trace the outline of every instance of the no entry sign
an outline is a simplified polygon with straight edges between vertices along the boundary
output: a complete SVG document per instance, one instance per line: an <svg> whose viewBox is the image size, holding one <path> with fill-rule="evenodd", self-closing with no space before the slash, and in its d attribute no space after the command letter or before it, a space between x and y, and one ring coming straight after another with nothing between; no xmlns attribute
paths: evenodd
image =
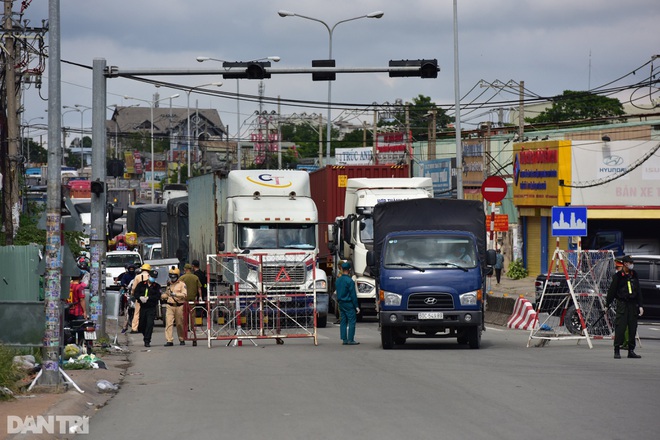
<svg viewBox="0 0 660 440"><path fill-rule="evenodd" d="M489 176L483 183L481 187L481 191L482 195L486 201L493 203L499 202L505 198L507 191L507 187L506 183L504 179L498 176Z"/></svg>

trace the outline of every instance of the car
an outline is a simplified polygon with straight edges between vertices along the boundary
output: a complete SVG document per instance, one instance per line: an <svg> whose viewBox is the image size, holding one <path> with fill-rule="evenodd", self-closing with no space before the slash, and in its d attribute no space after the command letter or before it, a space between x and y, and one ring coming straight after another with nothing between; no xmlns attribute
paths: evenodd
<svg viewBox="0 0 660 440"><path fill-rule="evenodd" d="M126 265L131 264L135 265L137 269L142 266L143 262L142 258L139 252L131 251L111 251L106 253L106 290L119 290L120 288L118 282L114 280L120 275L125 272Z"/></svg>

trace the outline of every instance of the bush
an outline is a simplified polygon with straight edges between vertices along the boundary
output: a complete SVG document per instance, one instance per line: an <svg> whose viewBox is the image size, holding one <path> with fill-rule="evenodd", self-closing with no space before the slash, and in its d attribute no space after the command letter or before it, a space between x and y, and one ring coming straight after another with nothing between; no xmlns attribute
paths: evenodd
<svg viewBox="0 0 660 440"><path fill-rule="evenodd" d="M517 259L509 264L509 268L506 274L509 278L516 280L524 278L528 276L528 271L523 265L522 259Z"/></svg>
<svg viewBox="0 0 660 440"><path fill-rule="evenodd" d="M0 388L6 388L10 390L15 394L20 391L19 381L27 376L26 372L17 366L13 364L13 358L18 355L31 354L29 349L17 349L0 345ZM4 393L0 393L0 401L11 399L11 396L7 395Z"/></svg>

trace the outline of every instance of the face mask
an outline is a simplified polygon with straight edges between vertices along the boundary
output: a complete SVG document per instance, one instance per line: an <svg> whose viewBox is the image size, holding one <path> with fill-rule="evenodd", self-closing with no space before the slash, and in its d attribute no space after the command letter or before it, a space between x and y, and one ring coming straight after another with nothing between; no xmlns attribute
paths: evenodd
<svg viewBox="0 0 660 440"><path fill-rule="evenodd" d="M176 282L178 280L178 276L174 275L170 275L172 276L169 276L170 281L172 282Z"/></svg>
<svg viewBox="0 0 660 440"><path fill-rule="evenodd" d="M153 283L157 280L155 278L151 277L149 277L149 282Z"/></svg>
<svg viewBox="0 0 660 440"><path fill-rule="evenodd" d="M625 266L630 270L632 270L634 268L634 264L632 263L627 263Z"/></svg>

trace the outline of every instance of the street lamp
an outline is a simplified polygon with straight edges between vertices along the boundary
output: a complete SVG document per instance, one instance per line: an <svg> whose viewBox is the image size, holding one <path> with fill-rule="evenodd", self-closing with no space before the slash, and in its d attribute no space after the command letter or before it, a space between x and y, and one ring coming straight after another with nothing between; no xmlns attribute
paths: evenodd
<svg viewBox="0 0 660 440"><path fill-rule="evenodd" d="M151 203L154 204L155 202L155 185L154 170L155 172L154 163L154 126L153 122L154 116L154 108L157 103L165 100L177 98L181 95L175 94L169 97L161 98L156 100L155 97L151 101L147 100L140 99L128 96L124 96L124 99L128 99L133 100L144 102L150 104L150 133L151 141L150 139L151 155L150 161L151 163Z"/></svg>
<svg viewBox="0 0 660 440"><path fill-rule="evenodd" d="M27 128L27 144L26 151L27 149L27 154L23 154L27 156L27 161L28 165L30 162L30 123L35 120L42 120L45 118L43 117L36 117L27 121L25 128Z"/></svg>
<svg viewBox="0 0 660 440"><path fill-rule="evenodd" d="M325 22L319 19L284 10L279 10L277 14L281 17L297 17L317 22L323 24L327 30L329 35L329 51L328 60L332 60L332 40L334 30L339 24L364 18L374 18L379 19L384 16L384 11L376 11L363 15L338 21L331 27ZM328 81L328 99L327 119L326 142L326 166L329 163L331 154L331 89L332 81Z"/></svg>
<svg viewBox="0 0 660 440"><path fill-rule="evenodd" d="M237 169L241 170L241 165L242 159L241 155L240 134L240 106L239 83L239 78L236 78L237 90L236 94L237 108L237 132L236 136L237 148ZM230 62L222 59L204 56L199 56L195 58L199 62L210 61L223 62ZM247 61L248 62L253 62L267 60L275 62L279 62L281 58L278 56L271 56Z"/></svg>
<svg viewBox="0 0 660 440"><path fill-rule="evenodd" d="M190 122L190 95L192 91L200 88L208 86L213 86L220 87L224 84L221 82L214 82L212 83L208 83L192 87L185 90L187 97L187 161L187 170L188 178L192 177L191 176L191 152L190 145L192 141L191 129Z"/></svg>
<svg viewBox="0 0 660 440"><path fill-rule="evenodd" d="M86 106L78 104L75 104L74 107L66 106L66 105L62 107L65 108L71 109L71 111L76 111L80 113L81 123L80 146L79 144L80 149L81 163L81 174L84 168L84 163L83 140L83 129L84 131L83 122L83 118L84 112L91 109L91 107Z"/></svg>

